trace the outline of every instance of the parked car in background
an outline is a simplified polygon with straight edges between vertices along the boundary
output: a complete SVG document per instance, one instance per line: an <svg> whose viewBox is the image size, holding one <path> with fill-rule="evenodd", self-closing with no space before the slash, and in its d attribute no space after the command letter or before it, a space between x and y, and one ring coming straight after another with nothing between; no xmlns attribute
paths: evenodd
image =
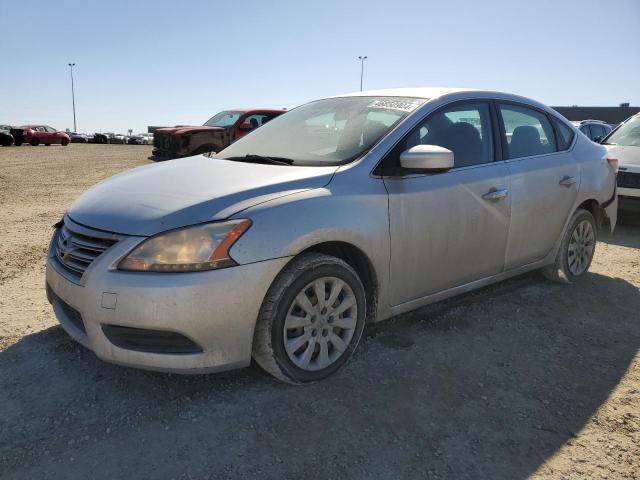
<svg viewBox="0 0 640 480"><path fill-rule="evenodd" d="M640 114L637 114L621 124L601 142L608 150L608 154L612 157L618 159L619 171L617 181L620 208L624 210L632 210L640 212Z"/></svg>
<svg viewBox="0 0 640 480"><path fill-rule="evenodd" d="M319 381L339 369L356 349L366 323L381 320L457 294L539 268L552 280L576 282L586 275L595 252L598 224L607 218L612 229L616 222L615 165L608 161L606 148L580 135L575 127L547 106L520 96L494 92L425 88L362 92L311 102L277 118L218 153L215 158L196 156L175 162L145 166L98 183L71 206L55 230L47 260L46 285L47 295L64 330L103 359L127 366L187 373L246 367L252 359L280 380L296 383Z"/></svg>
<svg viewBox="0 0 640 480"><path fill-rule="evenodd" d="M598 143L608 135L612 131L612 127L608 124L602 121L598 120L585 120L577 122L573 122L576 127L590 139L595 142Z"/></svg>
<svg viewBox="0 0 640 480"><path fill-rule="evenodd" d="M10 132L13 127L9 125L0 125L0 145L5 146L9 146L13 145L14 141L14 137L12 136Z"/></svg>
<svg viewBox="0 0 640 480"><path fill-rule="evenodd" d="M218 113L210 119L202 126L183 126L171 128L161 128L154 131L154 144L153 156L170 159L200 154L210 152L218 152L233 142L287 111L282 109L238 109Z"/></svg>
<svg viewBox="0 0 640 480"><path fill-rule="evenodd" d="M108 144L110 139L110 133L99 133L95 132L93 136L93 142L91 143L102 144Z"/></svg>
<svg viewBox="0 0 640 480"><path fill-rule="evenodd" d="M70 139L71 144L72 143L88 143L89 139L89 137L85 134L78 133L74 132L66 132Z"/></svg>
<svg viewBox="0 0 640 480"><path fill-rule="evenodd" d="M121 134L110 134L109 139L109 143L114 144L125 144L127 143L127 139L125 135Z"/></svg>
<svg viewBox="0 0 640 480"><path fill-rule="evenodd" d="M58 144L65 146L70 143L70 139L68 135L62 131L58 131L52 127L44 125L27 125L19 127L15 127L10 130L14 138L16 147L28 142L33 146L37 146L41 144L47 145Z"/></svg>
<svg viewBox="0 0 640 480"><path fill-rule="evenodd" d="M137 145L147 145L152 144L153 140L153 138L151 134L143 133L142 133L129 137L127 144Z"/></svg>

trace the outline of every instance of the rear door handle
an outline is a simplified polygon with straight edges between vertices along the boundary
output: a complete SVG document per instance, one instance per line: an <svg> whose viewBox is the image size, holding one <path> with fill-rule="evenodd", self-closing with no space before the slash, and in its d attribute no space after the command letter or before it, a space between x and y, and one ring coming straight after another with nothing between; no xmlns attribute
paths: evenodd
<svg viewBox="0 0 640 480"><path fill-rule="evenodd" d="M489 201L493 201L498 200L507 196L508 194L508 190L506 189L497 189L493 188L488 192L486 194L482 195L482 198Z"/></svg>
<svg viewBox="0 0 640 480"><path fill-rule="evenodd" d="M559 181L559 185L563 185L562 186L568 187L575 184L577 182L576 181L575 177L565 176Z"/></svg>

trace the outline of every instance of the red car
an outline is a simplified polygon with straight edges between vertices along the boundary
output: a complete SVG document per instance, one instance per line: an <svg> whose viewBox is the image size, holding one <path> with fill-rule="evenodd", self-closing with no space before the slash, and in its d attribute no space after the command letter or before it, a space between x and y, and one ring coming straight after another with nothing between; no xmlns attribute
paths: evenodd
<svg viewBox="0 0 640 480"><path fill-rule="evenodd" d="M23 143L29 143L34 146L41 144L49 145L54 144L60 144L64 146L68 145L70 141L69 136L65 133L48 126L42 125L27 125L12 129L10 131L14 138L16 146L20 146Z"/></svg>
<svg viewBox="0 0 640 480"><path fill-rule="evenodd" d="M236 109L218 113L201 126L180 126L172 128L162 128L154 130L154 145L153 156L169 159L201 154L209 152L218 152L226 147L236 140L265 124L272 119L286 112L284 109Z"/></svg>

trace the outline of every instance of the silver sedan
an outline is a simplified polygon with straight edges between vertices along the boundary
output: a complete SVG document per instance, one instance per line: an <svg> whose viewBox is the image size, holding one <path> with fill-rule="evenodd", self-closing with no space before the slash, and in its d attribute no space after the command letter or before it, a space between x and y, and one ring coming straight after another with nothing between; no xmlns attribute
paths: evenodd
<svg viewBox="0 0 640 480"><path fill-rule="evenodd" d="M48 256L46 281L48 297L64 330L104 360L140 368L189 373L246 367L252 358L269 373L293 384L320 380L338 370L356 349L365 325L531 270L540 269L552 280L575 282L586 274L594 254L598 226L615 227L617 204L615 188L616 161L608 158L605 148L588 140L565 118L538 102L510 94L468 90L424 88L363 92L315 101L289 111L214 156L198 156L146 166L114 176L84 193L70 208L55 230Z"/></svg>

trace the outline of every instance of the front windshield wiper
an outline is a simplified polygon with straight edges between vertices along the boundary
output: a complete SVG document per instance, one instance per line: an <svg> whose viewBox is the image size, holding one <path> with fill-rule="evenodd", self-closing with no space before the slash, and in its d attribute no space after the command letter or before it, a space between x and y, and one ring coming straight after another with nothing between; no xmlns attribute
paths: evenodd
<svg viewBox="0 0 640 480"><path fill-rule="evenodd" d="M292 159L281 157L272 157L254 154L248 154L244 156L229 157L221 159L241 162L254 163L272 164L279 165L293 165L294 161Z"/></svg>

